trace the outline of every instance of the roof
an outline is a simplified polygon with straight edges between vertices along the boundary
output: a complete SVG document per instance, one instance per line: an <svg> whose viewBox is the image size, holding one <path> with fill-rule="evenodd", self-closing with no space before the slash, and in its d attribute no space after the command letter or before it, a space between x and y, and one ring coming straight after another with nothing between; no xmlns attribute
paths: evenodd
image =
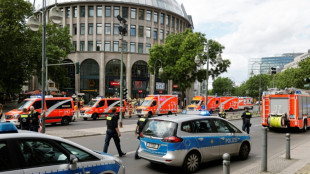
<svg viewBox="0 0 310 174"><path fill-rule="evenodd" d="M220 118L216 116L208 116L192 115L184 115L180 114L176 116L175 115L163 116L151 118L152 119L157 120L170 121L180 123L185 121L196 120L194 119L210 118Z"/></svg>

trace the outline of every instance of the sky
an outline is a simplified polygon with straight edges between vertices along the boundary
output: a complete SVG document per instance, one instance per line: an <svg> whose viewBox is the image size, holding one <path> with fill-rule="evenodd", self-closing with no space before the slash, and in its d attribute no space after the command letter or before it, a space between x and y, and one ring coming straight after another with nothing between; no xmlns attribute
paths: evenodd
<svg viewBox="0 0 310 174"><path fill-rule="evenodd" d="M248 76L248 59L265 57L279 55L292 52L305 53L310 49L310 25L309 14L310 0L176 0L183 4L188 15L192 15L195 32L201 32L206 34L207 39L213 39L221 43L225 48L222 54L222 59L228 59L232 62L228 71L220 76L224 77L229 77L238 85L247 80Z"/></svg>

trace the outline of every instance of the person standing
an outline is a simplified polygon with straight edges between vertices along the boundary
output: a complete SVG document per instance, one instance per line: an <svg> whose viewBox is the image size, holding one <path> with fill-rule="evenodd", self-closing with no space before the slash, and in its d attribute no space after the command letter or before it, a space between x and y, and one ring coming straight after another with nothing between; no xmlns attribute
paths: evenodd
<svg viewBox="0 0 310 174"><path fill-rule="evenodd" d="M133 111L132 104L131 102L128 102L128 108L129 118L131 118L132 114L132 109Z"/></svg>
<svg viewBox="0 0 310 174"><path fill-rule="evenodd" d="M0 123L3 115L3 106L0 102Z"/></svg>
<svg viewBox="0 0 310 174"><path fill-rule="evenodd" d="M140 139L140 134L145 126L148 120L148 118L140 118L137 123L135 132L135 136L137 136L137 139L141 140ZM136 151L135 155L135 159L140 159L140 157L138 155L138 150L140 146L140 143Z"/></svg>
<svg viewBox="0 0 310 174"><path fill-rule="evenodd" d="M243 113L241 117L243 121L243 123L242 130L247 132L249 135L250 131L250 127L251 125L250 120L252 117L252 113L250 112L249 111L248 107L245 107L245 111Z"/></svg>
<svg viewBox="0 0 310 174"><path fill-rule="evenodd" d="M118 117L116 113L116 108L114 107L111 109L112 113L108 116L107 116L106 120L107 128L105 140L105 143L103 151L105 153L107 153L109 144L112 137L113 139L115 144L118 152L119 153L119 157L125 156L127 154L123 152L122 152L120 144L120 139L118 138L122 135L121 134L118 127Z"/></svg>
<svg viewBox="0 0 310 174"><path fill-rule="evenodd" d="M226 119L226 113L223 107L222 108L221 106L220 111L218 114L219 117Z"/></svg>
<svg viewBox="0 0 310 174"><path fill-rule="evenodd" d="M23 108L22 111L22 113L19 118L21 129L22 130L29 130L29 118L27 110L27 108Z"/></svg>
<svg viewBox="0 0 310 174"><path fill-rule="evenodd" d="M29 130L31 131L38 132L39 128L39 113L36 111L35 111L33 106L30 107L29 120Z"/></svg>

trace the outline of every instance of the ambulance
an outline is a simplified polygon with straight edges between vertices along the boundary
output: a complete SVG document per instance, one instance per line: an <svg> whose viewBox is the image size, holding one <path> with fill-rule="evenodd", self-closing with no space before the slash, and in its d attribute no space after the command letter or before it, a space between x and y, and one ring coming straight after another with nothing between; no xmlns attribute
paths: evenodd
<svg viewBox="0 0 310 174"><path fill-rule="evenodd" d="M310 92L304 90L291 88L282 90L276 88L272 88L264 92L262 98L262 126L273 128L297 128L301 130L306 131L310 124Z"/></svg>
<svg viewBox="0 0 310 174"><path fill-rule="evenodd" d="M172 114L177 113L178 109L178 96L176 95L148 95L140 106L136 108L136 113L139 117L144 116L152 117L154 115L159 115L157 116L164 115L168 115Z"/></svg>
<svg viewBox="0 0 310 174"><path fill-rule="evenodd" d="M80 117L81 117L85 120L89 119L87 118L91 118L94 120L98 119L99 118L104 118L109 114L111 113L111 108L116 107L117 110L116 113L120 113L120 98L112 98L96 97L96 98L91 100L87 105L84 105L84 107L80 109ZM123 101L123 109L122 107L123 116L126 111L126 102Z"/></svg>
<svg viewBox="0 0 310 174"><path fill-rule="evenodd" d="M72 118L74 114L74 106L73 99L69 97L61 97L45 96L45 104L46 118L45 122L48 123L57 124L55 123L60 123L64 125L68 125L72 120ZM18 126L20 125L19 118L22 113L22 109L26 107L28 113L32 105L36 111L40 113L41 113L41 101L42 99L40 95L37 96L32 96L29 98L20 103L17 108L6 113L5 114L5 122L10 122Z"/></svg>

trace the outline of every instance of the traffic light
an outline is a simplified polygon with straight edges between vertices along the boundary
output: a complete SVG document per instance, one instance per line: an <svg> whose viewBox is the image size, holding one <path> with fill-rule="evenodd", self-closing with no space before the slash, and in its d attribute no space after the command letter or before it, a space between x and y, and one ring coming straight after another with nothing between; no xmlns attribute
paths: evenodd
<svg viewBox="0 0 310 174"><path fill-rule="evenodd" d="M79 74L80 72L80 63L78 62L75 63L76 74Z"/></svg>
<svg viewBox="0 0 310 174"><path fill-rule="evenodd" d="M126 88L124 88L123 91L123 99L127 100L125 99L127 99L127 95L128 93Z"/></svg>
<svg viewBox="0 0 310 174"><path fill-rule="evenodd" d="M307 83L310 83L310 78L306 78L303 80Z"/></svg>
<svg viewBox="0 0 310 174"><path fill-rule="evenodd" d="M276 74L276 68L272 67L271 68L271 74Z"/></svg>
<svg viewBox="0 0 310 174"><path fill-rule="evenodd" d="M119 33L123 36L125 36L127 33L127 27L126 23L127 21L119 15L118 14L117 18L120 22L120 23L123 25L118 27L119 31Z"/></svg>

